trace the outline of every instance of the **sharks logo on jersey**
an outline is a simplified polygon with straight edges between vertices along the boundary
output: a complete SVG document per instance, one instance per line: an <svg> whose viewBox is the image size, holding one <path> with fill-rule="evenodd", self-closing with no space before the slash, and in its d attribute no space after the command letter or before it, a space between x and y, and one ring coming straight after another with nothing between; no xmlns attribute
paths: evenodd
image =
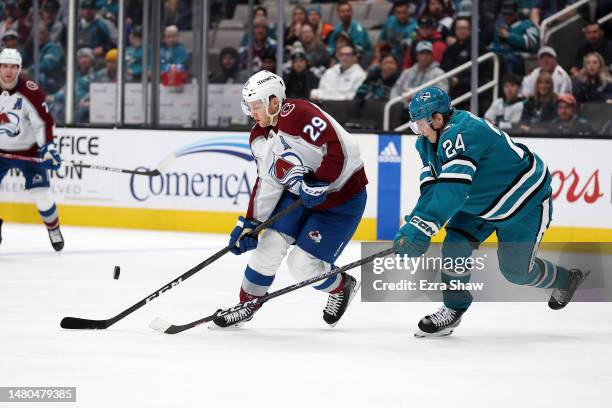
<svg viewBox="0 0 612 408"><path fill-rule="evenodd" d="M0 112L0 135L5 135L12 138L17 137L20 133L20 129L19 125L20 123L20 119L18 115L12 112Z"/></svg>
<svg viewBox="0 0 612 408"><path fill-rule="evenodd" d="M303 160L295 153L291 152L287 152L280 155L274 155L274 160L268 172L281 184L291 189L294 186L301 181L303 174L313 170L303 164Z"/></svg>

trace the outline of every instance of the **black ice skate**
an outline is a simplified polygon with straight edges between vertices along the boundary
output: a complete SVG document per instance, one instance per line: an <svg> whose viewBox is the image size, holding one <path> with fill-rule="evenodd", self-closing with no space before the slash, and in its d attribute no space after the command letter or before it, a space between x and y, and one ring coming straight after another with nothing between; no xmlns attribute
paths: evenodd
<svg viewBox="0 0 612 408"><path fill-rule="evenodd" d="M572 269L569 276L568 287L564 289L554 289L548 302L549 307L554 310L559 310L565 307L571 300L576 290L590 274L590 271L584 272L578 269Z"/></svg>
<svg viewBox="0 0 612 408"><path fill-rule="evenodd" d="M343 278L346 280L343 290L334 294L329 294L328 300L325 308L323 312L323 320L332 327L336 325L345 312L355 295L358 291L361 283L352 276L348 274L343 274Z"/></svg>
<svg viewBox="0 0 612 408"><path fill-rule="evenodd" d="M62 250L64 246L64 240L59 227L56 228L51 230L48 230L50 241L54 249L54 250L58 252Z"/></svg>
<svg viewBox="0 0 612 408"><path fill-rule="evenodd" d="M418 325L419 331L415 333L415 337L428 337L447 336L453 333L454 329L460 324L462 315L466 309L460 310L451 309L444 306L431 315L428 315L421 319Z"/></svg>
<svg viewBox="0 0 612 408"><path fill-rule="evenodd" d="M226 315L218 317L212 321L208 327L210 329L218 329L237 328L241 327L245 323L251 320L258 308L247 307L247 308L242 309L235 312L229 313Z"/></svg>
<svg viewBox="0 0 612 408"><path fill-rule="evenodd" d="M3 221L1 218L0 220L0 244L2 241L2 230L1 232L2 228Z"/></svg>

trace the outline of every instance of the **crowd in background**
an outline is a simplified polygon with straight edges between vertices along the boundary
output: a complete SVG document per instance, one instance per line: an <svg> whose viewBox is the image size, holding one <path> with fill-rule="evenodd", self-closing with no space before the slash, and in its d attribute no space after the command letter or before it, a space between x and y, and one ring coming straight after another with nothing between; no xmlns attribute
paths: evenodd
<svg viewBox="0 0 612 408"><path fill-rule="evenodd" d="M284 29L282 61L277 61L277 29L268 16L268 7L275 7L276 1L254 8L251 37L245 32L240 43L220 49L218 67L208 75L210 83L241 84L254 72L263 69L276 72L278 64L282 66L288 97L309 99L317 103L328 101L349 101L363 109L366 101L386 101L440 76L471 59L471 0L399 0L392 3L388 17L367 26L353 17L353 2L343 1L333 3L339 22L333 26L323 18L320 2L285 5L292 8L292 14ZM524 131L591 134L612 129L596 129L580 116L582 104L612 102L612 42L604 27L595 21L584 23L582 45L577 49L557 49L541 45L539 26L544 19L576 0L480 0L479 5L479 56L491 50L499 56L501 63L501 98L486 103L481 112L488 120L502 128ZM41 0L41 22L39 32L32 33L32 0L3 0L0 10L0 38L2 47L18 48L23 56L23 76L33 76L33 35L37 34L40 45L38 54L39 80L57 117L62 117L65 98L65 67L67 0ZM96 82L115 82L117 78L117 0L80 0L75 81L77 123L88 123L90 84ZM160 82L170 86L186 82L191 72L191 54L181 41L181 32L192 30L192 1L164 0L160 55ZM130 1L126 14L126 82L140 82L144 74L150 77L151 57L143 63L143 43L141 1ZM456 98L470 90L470 70L435 83ZM225 19L232 19L238 1L212 1L212 27ZM558 62L560 52L572 54L572 65L563 67ZM483 82L492 76L492 65L484 64L479 71ZM369 32L374 26L380 33L373 39Z"/></svg>

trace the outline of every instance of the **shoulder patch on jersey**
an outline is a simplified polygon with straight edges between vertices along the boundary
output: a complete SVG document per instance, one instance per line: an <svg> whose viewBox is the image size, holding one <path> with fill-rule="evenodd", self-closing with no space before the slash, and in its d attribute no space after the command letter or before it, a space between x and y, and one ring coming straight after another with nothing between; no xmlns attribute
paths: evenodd
<svg viewBox="0 0 612 408"><path fill-rule="evenodd" d="M295 108L295 104L291 103L285 103L282 107L280 114L281 117L287 117Z"/></svg>
<svg viewBox="0 0 612 408"><path fill-rule="evenodd" d="M33 90L33 91L38 89L38 85L34 82L30 80L26 81L26 87L31 90Z"/></svg>

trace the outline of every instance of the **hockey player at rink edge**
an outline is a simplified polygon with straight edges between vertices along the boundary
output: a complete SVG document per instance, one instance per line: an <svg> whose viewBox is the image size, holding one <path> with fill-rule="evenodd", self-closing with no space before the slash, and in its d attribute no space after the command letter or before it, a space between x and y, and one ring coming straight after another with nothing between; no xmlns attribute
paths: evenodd
<svg viewBox="0 0 612 408"><path fill-rule="evenodd" d="M420 174L420 186L421 194L415 207L405 218L406 222L397 233L394 242L394 252L416 258L426 252L432 236L446 223L446 235L442 248L442 257L454 259L467 258L488 237L495 231L498 238L498 260L500 269L505 278L515 284L554 289L547 305L555 311L566 306L579 286L590 273L575 269L570 270L537 257L536 251L552 216L551 177L544 162L524 145L515 142L503 131L469 112L451 108L449 95L439 87L428 87L418 92L409 103L412 130L419 135L416 146L423 165ZM436 312L423 318L418 325L417 337L450 335L460 323L461 318L472 302L472 294L466 290L443 290L444 305ZM452 279L468 283L471 274L442 270L442 281L448 285Z"/></svg>
<svg viewBox="0 0 612 408"><path fill-rule="evenodd" d="M4 48L0 53L0 152L32 157L39 157L45 160L39 163L21 160L9 160L0 158L0 183L11 167L20 170L25 179L25 188L29 193L36 205L42 219L47 228L51 244L56 251L61 251L64 246L64 240L60 230L57 209L51 193L48 171L58 169L61 163L61 158L53 141L54 121L45 102L45 96L39 85L30 80L26 80L20 76L22 61L20 53L15 49Z"/></svg>
<svg viewBox="0 0 612 408"><path fill-rule="evenodd" d="M329 115L310 102L285 98L285 84L279 76L267 71L260 71L252 76L245 84L242 91L242 105L244 113L251 116L255 122L250 135L250 146L257 165L258 177L252 192L246 215L240 217L230 236L229 245L233 253L238 254L254 250L245 269L239 297L242 303L265 295L272 284L277 270L285 257L290 272L297 281L303 281L330 271L334 263L352 237L362 217L365 208L367 180L358 146L352 136ZM328 294L328 300L323 312L323 320L332 327L339 321L361 285L352 275L342 273L312 285L315 289ZM215 319L209 327L214 328L236 327L251 319L260 306L254 306ZM304 204L264 230L260 237L244 235L260 223L301 198Z"/></svg>

